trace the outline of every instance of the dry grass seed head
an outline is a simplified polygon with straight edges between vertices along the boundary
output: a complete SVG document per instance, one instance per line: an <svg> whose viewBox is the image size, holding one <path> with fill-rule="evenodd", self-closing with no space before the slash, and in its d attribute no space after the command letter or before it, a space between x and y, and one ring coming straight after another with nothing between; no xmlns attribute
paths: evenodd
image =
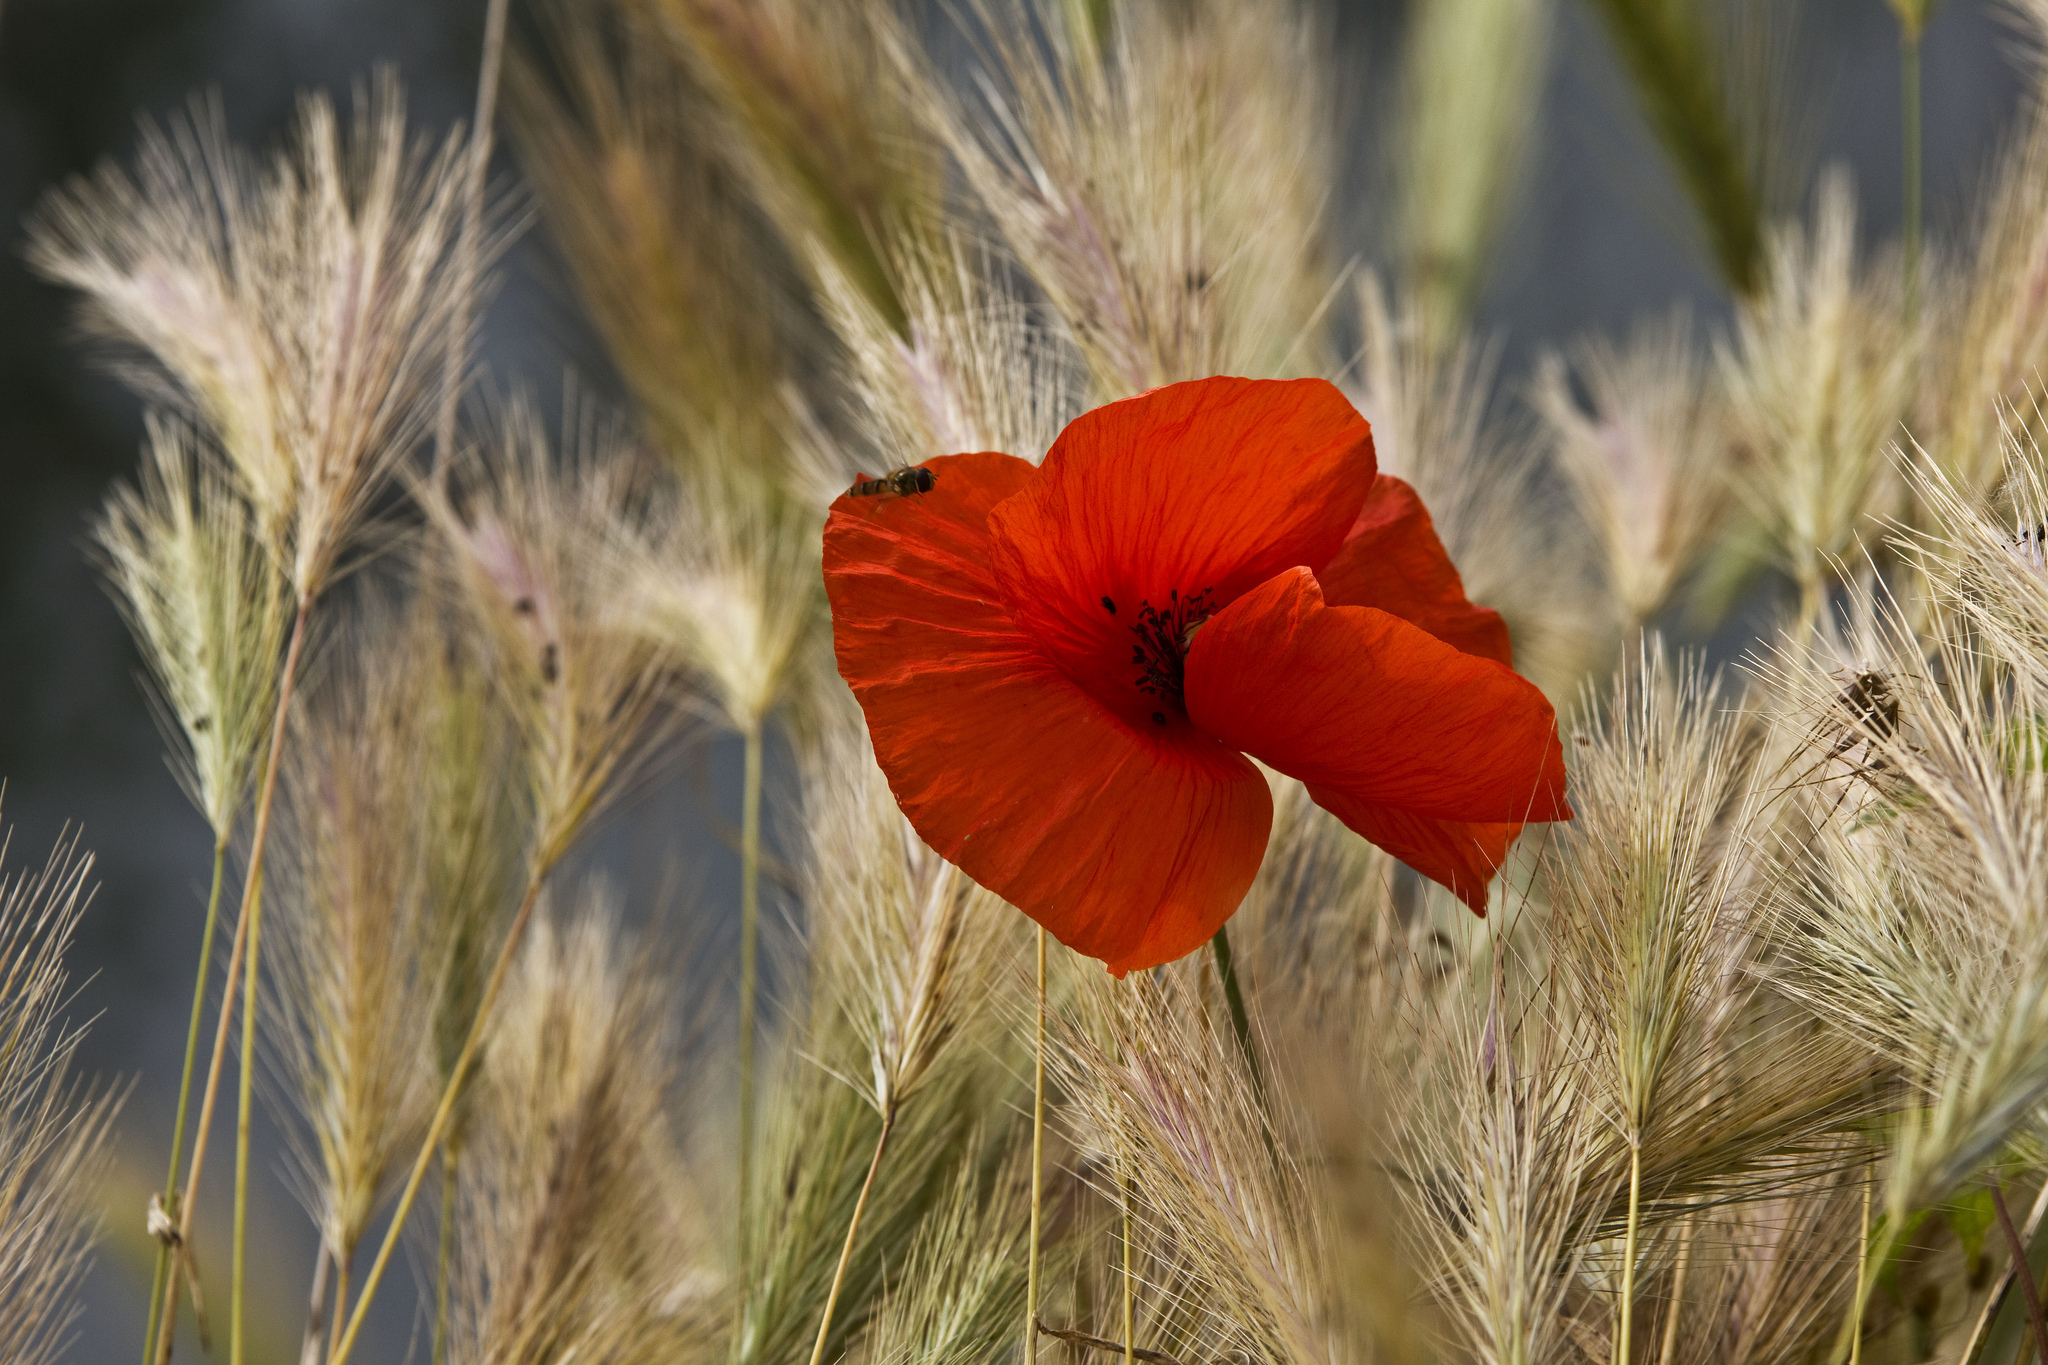
<svg viewBox="0 0 2048 1365"><path fill-rule="evenodd" d="M955 231L932 243L903 234L890 238L890 255L908 317L899 332L841 274L824 272L822 290L828 316L851 362L848 386L874 459L891 466L953 453L996 450L1039 461L1066 423L1081 412L1086 378L1070 345L1038 321L995 253Z"/></svg>
<svg viewBox="0 0 2048 1365"><path fill-rule="evenodd" d="M1408 1023L1427 1034L1401 1084L1388 1088L1397 1105L1397 1187L1403 1197L1419 1268L1464 1350L1484 1365L1566 1365L1585 1347L1573 1335L1584 1292L1578 1281L1587 1252L1581 1220L1587 1198L1613 1171L1597 1115L1573 1056L1590 1040L1538 990L1519 989L1503 965L1489 986L1447 995Z"/></svg>
<svg viewBox="0 0 2048 1365"><path fill-rule="evenodd" d="M905 87L890 51L902 39L891 8L839 0L635 0L665 20L702 85L718 97L729 116L720 130L728 140L733 162L749 178L756 201L778 223L786 240L809 261L829 261L900 332L907 317L878 234L933 224L942 203L944 170L940 150L916 117L913 92Z"/></svg>
<svg viewBox="0 0 2048 1365"><path fill-rule="evenodd" d="M1062 1023L1049 1062L1066 1103L1063 1108L1112 1208L1129 1192L1144 1237L1157 1248L1151 1278L1166 1306L1152 1314L1169 1340L1146 1343L1185 1359L1248 1350L1255 1358L1326 1359L1339 1349L1341 1329L1326 1230L1308 1172L1292 1156L1292 1115L1267 1113L1274 1092L1261 1093L1246 1068L1219 992L1206 988L1207 962L1199 958L1119 981L1095 977L1077 1002L1083 1013Z"/></svg>
<svg viewBox="0 0 2048 1365"><path fill-rule="evenodd" d="M340 627L329 665L296 710L285 747L284 830L278 850L279 947L273 984L275 1035L295 1110L310 1131L311 1151L304 1154L317 1224L327 1248L344 1260L363 1237L397 1163L417 1146L437 1091L432 1052L419 1046L419 1024L434 1014L438 972L432 957L426 868L434 850L423 840L434 815L422 802L432 785L422 780L424 704L415 650L438 644L406 629L398 609L373 600Z"/></svg>
<svg viewBox="0 0 2048 1365"><path fill-rule="evenodd" d="M890 1295L904 1291L902 1253L932 1216L943 1218L960 1180L986 1191L1028 1138L1028 1064L1010 1024L1025 1011L1024 982L1006 969L1024 960L1024 922L925 849L909 831L857 733L836 731L807 758L806 815L815 867L807 876L811 918L803 968L809 995L767 1056L756 1185L741 1193L746 1245L754 1248L729 1347L735 1362L775 1362L807 1350L814 1339L853 1209L888 1107L896 1106L895 1120L853 1248L827 1344L827 1359L849 1350Z"/></svg>
<svg viewBox="0 0 2048 1365"><path fill-rule="evenodd" d="M150 417L143 474L137 487L116 487L94 532L103 567L155 683L154 701L170 742L172 768L220 842L226 842L266 740L286 615L284 585L258 537L249 506L197 436L170 418Z"/></svg>
<svg viewBox="0 0 2048 1365"><path fill-rule="evenodd" d="M119 1094L78 1085L69 1069L82 1033L60 1017L71 998L63 959L90 895L91 856L78 853L75 837L65 837L40 869L21 869L0 877L0 1267L0 1357L24 1365L50 1365L61 1357L80 1308L77 1296L95 1232L89 1212L93 1187L104 1176L110 1128L120 1104ZM7 839L0 833L0 859L4 859Z"/></svg>
<svg viewBox="0 0 2048 1365"><path fill-rule="evenodd" d="M1729 492L1726 463L1733 450L1723 402L1694 343L1690 316L1682 309L1664 321L1640 327L1624 347L1596 338L1580 344L1568 356L1546 356L1539 366L1532 401L1551 431L1553 456L1604 552L1605 581L1619 612L1624 640L1665 604L1704 545L1721 524ZM1590 412L1572 396L1575 378L1592 402Z"/></svg>
<svg viewBox="0 0 2048 1365"><path fill-rule="evenodd" d="M1029 1216L1028 1169L1015 1153L992 1173L963 1165L949 1191L920 1224L860 1344L856 1357L866 1365L976 1365L997 1358L1014 1339L1026 1305L1025 1236Z"/></svg>
<svg viewBox="0 0 2048 1365"><path fill-rule="evenodd" d="M1115 398L1173 381L1220 373L1266 376L1323 372L1328 362L1319 327L1333 289L1321 236L1333 130L1327 36L1313 15L1279 0L1175 6L1144 0L1117 7L1105 34L1081 5L1043 11L1043 30L1025 35L985 3L970 11L988 56L974 77L976 99L952 97L930 71L914 79L930 119L1012 251L1046 296L1088 365L1098 399Z"/></svg>
<svg viewBox="0 0 2048 1365"><path fill-rule="evenodd" d="M1496 351L1460 338L1431 348L1413 305L1395 308L1377 278L1368 273L1357 283L1357 302L1362 343L1345 391L1371 425L1380 469L1415 486L1473 601L1500 611L1511 626L1518 670L1556 698L1568 694L1590 661L1593 650L1591 560L1584 555L1584 538L1555 534L1564 492L1542 466L1540 449L1524 432L1502 421L1490 402Z"/></svg>
<svg viewBox="0 0 2048 1365"><path fill-rule="evenodd" d="M1621 671L1609 700L1589 710L1572 735L1574 820L1556 833L1540 874L1550 908L1550 978L1577 1031L1584 1100L1603 1127L1601 1149L1613 1182L1589 1190L1585 1236L1619 1230L1627 1218L1630 1154L1639 1155L1643 1226L1655 1229L1700 1200L1719 1201L1771 1193L1807 1170L1831 1171L1847 1159L1840 1137L1873 1109L1867 1059L1764 991L1763 942L1754 905L1764 873L1755 851L1769 842L1769 806L1757 763L1764 751L1757 728L1695 664L1668 662L1649 644L1639 662Z"/></svg>
<svg viewBox="0 0 2048 1365"><path fill-rule="evenodd" d="M574 1358L633 1365L671 1359L692 1346L707 1354L712 1330L701 1274L662 1172L674 1164L669 1108L677 1042L670 983L644 952L630 956L616 906L603 887L582 890L573 917L550 913L537 919L510 978L480 1081L479 1110L463 1165L459 1343L454 1359L497 1365Z"/></svg>
<svg viewBox="0 0 2048 1365"><path fill-rule="evenodd" d="M31 257L43 272L86 293L94 327L151 353L160 368L144 389L181 400L212 430L302 601L311 601L328 581L386 480L431 427L459 291L453 247L459 220L463 140L453 134L436 149L408 136L398 81L387 73L356 95L354 121L347 131L324 95L303 100L294 147L263 166L229 145L219 107L202 103L166 130L146 126L135 176L110 166L51 195L32 225ZM485 236L486 258L503 242L502 222Z"/></svg>
<svg viewBox="0 0 2048 1365"><path fill-rule="evenodd" d="M483 644L498 700L514 717L523 743L535 870L549 869L622 786L658 756L678 717L669 703L675 660L646 635L634 595L643 578L654 506L651 462L618 433L570 407L568 434L558 455L530 404L515 400L501 413L493 439L453 463L446 484L420 488L420 500L447 549L451 575Z"/></svg>
<svg viewBox="0 0 2048 1365"><path fill-rule="evenodd" d="M1886 452L1911 408L1916 349L1904 321L1895 268L1885 264L1858 269L1854 197L1846 177L1837 172L1822 180L1812 227L1786 226L1771 236L1764 290L1739 317L1735 340L1718 355L1732 426L1746 456L1735 487L1766 532L1779 564L1803 589L1808 620L1817 615L1819 594L1830 573L1830 557L1847 553L1860 529L1898 508L1900 491Z"/></svg>
<svg viewBox="0 0 2048 1365"><path fill-rule="evenodd" d="M1684 1259L1687 1273L1681 1286L1674 1270L1664 1289L1663 1320L1653 1324L1658 1336L1672 1341L1671 1365L1794 1365L1827 1348L1841 1323L1855 1279L1864 1182L1859 1171L1788 1182L1781 1191L1766 1198L1694 1214L1672 1234L1680 1242L1671 1259Z"/></svg>
<svg viewBox="0 0 2048 1365"><path fill-rule="evenodd" d="M1791 856L1773 910L1785 989L1894 1067L1918 1101L1897 1110L1887 1201L1895 1220L1926 1207L1978 1173L2017 1137L2031 1133L2048 1084L2048 939L2041 908L2048 900L2048 770L2039 762L2040 666L2033 654L2009 655L1945 611L1937 611L1924 639L1915 636L1896 604L1871 607L1890 650L1878 668L1897 697L1896 719L1863 723L1857 733L1886 777L1879 795L1854 807L1829 809L1814 821L1800 856ZM1830 732L1807 727L1821 745Z"/></svg>
<svg viewBox="0 0 2048 1365"><path fill-rule="evenodd" d="M816 976L813 989L831 990L866 1051L864 1094L880 1115L893 1115L926 1079L947 1050L975 1028L974 1015L990 1012L1001 970L1021 958L1026 944L1021 917L923 844L898 807L862 733L842 728L830 738L808 774L805 806L812 849L807 896L812 951L838 968L831 976Z"/></svg>
<svg viewBox="0 0 2048 1365"><path fill-rule="evenodd" d="M545 53L515 52L509 71L511 125L548 224L587 305L662 448L687 469L742 461L774 467L787 459L776 417L800 322L791 291L793 264L779 255L768 224L716 135L718 105L685 70L685 59L659 21L626 5L558 6ZM550 81L543 60L563 72L560 90Z"/></svg>
<svg viewBox="0 0 2048 1365"><path fill-rule="evenodd" d="M824 600L819 559L823 519L817 503L765 485L748 470L741 450L728 447L717 461L683 476L661 500L627 585L627 610L650 645L689 672L708 718L741 734L758 735L771 714L788 705L804 721L823 704L817 695L829 679L829 612Z"/></svg>
<svg viewBox="0 0 2048 1365"><path fill-rule="evenodd" d="M1929 373L1921 394L1923 411L1914 432L1961 488L1984 492L1997 480L2003 463L2002 428L2013 405L2024 405L2033 432L2041 431L2028 396L2048 360L2048 106L2037 95L2024 107L2018 126L1992 165L1967 235L1945 268L1933 274L1926 351ZM2036 88L2048 70L2048 5L2020 0L2007 7L2027 34Z"/></svg>

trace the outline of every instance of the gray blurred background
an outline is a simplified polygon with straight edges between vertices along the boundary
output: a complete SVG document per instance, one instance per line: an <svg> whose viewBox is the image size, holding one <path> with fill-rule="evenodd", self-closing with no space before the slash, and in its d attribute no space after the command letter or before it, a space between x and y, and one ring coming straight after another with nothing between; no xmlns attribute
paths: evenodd
<svg viewBox="0 0 2048 1365"><path fill-rule="evenodd" d="M133 470L142 430L137 403L100 371L69 325L69 299L28 275L19 256L21 217L45 187L133 147L136 114L173 112L195 91L218 90L238 139L267 146L284 132L298 90L324 87L345 99L350 82L384 61L400 68L416 124L439 130L471 108L485 0L5 0L0 19L0 395L0 768L12 866L39 862L68 826L97 854L98 890L74 957L75 1018L94 1020L81 1054L86 1072L134 1086L120 1125L122 1161L103 1191L108 1230L71 1354L78 1361L132 1361L138 1356L150 1250L141 1230L147 1189L162 1178L211 839L172 781L135 679L139 661L83 553L84 527L110 481ZM1689 301L1706 327L1726 319L1727 304L1683 234L1680 201L1640 134L1599 32L1575 0L1563 0L1530 186L1508 229L1479 320L1504 340L1505 383L1514 386L1539 348ZM711 1013L730 975L738 872L727 835L737 815L737 750L714 744L627 811L604 838L603 856L645 901L680 889ZM1897 234L1901 200L1897 26L1883 0L1814 0L1808 9L1816 164L1846 164L1859 187L1866 238ZM1933 242L1967 213L1971 193L2031 83L2014 31L1982 0L1947 0L1924 38L1927 202ZM513 255L486 327L485 358L500 381L555 393L570 368L601 395L619 392L540 234L530 232ZM274 1140L260 1158L251 1293L288 1332L302 1312L315 1248ZM1337 24L1356 162L1370 168L1373 129L1406 10L1403 0L1346 0ZM426 1359L404 1274L364 1359ZM205 1243L212 1286L225 1298L225 1240ZM1376 260L1369 227L1342 249ZM220 1159L210 1197L224 1202L229 1163ZM1346 207L1346 220L1372 222L1368 203Z"/></svg>

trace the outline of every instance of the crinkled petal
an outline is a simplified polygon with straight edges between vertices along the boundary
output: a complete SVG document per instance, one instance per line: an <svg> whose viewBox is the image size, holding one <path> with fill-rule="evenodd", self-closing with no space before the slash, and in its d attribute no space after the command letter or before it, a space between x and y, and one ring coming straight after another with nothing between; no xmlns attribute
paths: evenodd
<svg viewBox="0 0 2048 1365"><path fill-rule="evenodd" d="M1435 532L1430 515L1410 484L1382 473L1374 479L1371 490L1340 551L1315 571L1328 605L1374 607L1409 622L1462 651L1512 666L1512 652L1506 624L1497 612L1467 601L1459 574Z"/></svg>
<svg viewBox="0 0 2048 1365"><path fill-rule="evenodd" d="M1138 690L1133 631L1146 607L1167 614L1171 603L1200 595L1211 611L1290 566L1322 564L1337 554L1376 469L1369 427L1335 387L1322 380L1259 381L1218 377L1167 386L1095 409L1071 422L1047 455L1039 481L991 516L994 567L1017 622L1065 672L1129 720L1144 722L1159 700Z"/></svg>
<svg viewBox="0 0 2048 1365"><path fill-rule="evenodd" d="M1429 879L1447 888L1477 914L1486 915L1489 887L1522 827L1519 823L1476 823L1442 820L1354 800L1340 791L1310 783L1306 788L1312 799L1343 821L1349 828Z"/></svg>
<svg viewBox="0 0 2048 1365"><path fill-rule="evenodd" d="M1314 574L1299 567L1281 574L1242 597L1199 629L1187 658L1186 699L1189 719L1197 728L1313 786L1326 787L1360 802L1440 819L1487 823L1569 818L1562 754L1552 707L1539 690L1498 662L1464 653L1378 608L1326 606Z"/></svg>
<svg viewBox="0 0 2048 1365"><path fill-rule="evenodd" d="M988 509L1040 476L1026 461L979 453L932 460L935 485L930 494L838 499L825 530L824 563L838 665L865 713L878 760L911 823L930 846L1078 951L1103 959L1116 973L1173 959L1198 946L1236 910L1262 859L1272 817L1269 789L1253 764L1183 724L1139 730L1104 708L1050 662L1012 620L987 565Z"/></svg>

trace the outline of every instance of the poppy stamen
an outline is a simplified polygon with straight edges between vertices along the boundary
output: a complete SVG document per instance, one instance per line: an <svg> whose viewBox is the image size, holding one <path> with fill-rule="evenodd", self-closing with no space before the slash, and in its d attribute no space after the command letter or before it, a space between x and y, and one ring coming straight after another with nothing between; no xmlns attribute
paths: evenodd
<svg viewBox="0 0 2048 1365"><path fill-rule="evenodd" d="M1181 704L1184 692L1185 655L1194 631L1213 614L1206 601L1213 589L1206 588L1182 598L1177 589L1170 590L1167 610L1155 609L1148 600L1142 602L1131 630L1136 638L1131 661L1139 670L1136 684L1140 691ZM1156 712L1155 720L1165 723Z"/></svg>

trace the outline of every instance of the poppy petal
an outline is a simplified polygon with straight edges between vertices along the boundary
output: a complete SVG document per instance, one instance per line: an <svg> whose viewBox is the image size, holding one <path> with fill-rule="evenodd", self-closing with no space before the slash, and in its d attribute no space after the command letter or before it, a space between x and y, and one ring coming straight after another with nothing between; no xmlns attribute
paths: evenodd
<svg viewBox="0 0 2048 1365"><path fill-rule="evenodd" d="M1506 625L1499 613L1467 601L1460 576L1436 533L1428 511L1410 484L1382 473L1374 479L1371 490L1340 551L1315 572L1328 605L1373 607L1408 621L1462 651L1513 666L1512 652Z"/></svg>
<svg viewBox="0 0 2048 1365"><path fill-rule="evenodd" d="M1030 464L1004 455L976 454L933 459L934 488L925 495L839 498L824 530L824 564L838 665L865 713L877 757L903 810L926 843L1077 950L1102 959L1117 973L1166 961L1199 946L1236 910L1263 857L1271 819L1270 789L1253 764L1182 723L1136 729L1102 707L1048 660L1011 619L988 567L988 510L1040 476Z"/></svg>
<svg viewBox="0 0 2048 1365"><path fill-rule="evenodd" d="M1519 823L1474 823L1442 820L1354 800L1341 792L1311 783L1306 789L1313 800L1339 818L1349 828L1431 880L1447 888L1477 914L1486 915L1489 886L1522 828Z"/></svg>
<svg viewBox="0 0 2048 1365"><path fill-rule="evenodd" d="M1319 380L1260 381L1218 377L1171 385L1095 409L1074 420L1050 449L1037 482L991 515L993 563L1017 622L1068 675L1135 724L1146 720L1165 694L1140 690L1132 635L1146 612L1175 617L1173 632L1290 566L1323 564L1338 552L1375 470L1370 428L1332 384Z"/></svg>
<svg viewBox="0 0 2048 1365"><path fill-rule="evenodd" d="M1305 782L1343 793L1355 801L1453 821L1500 822L1570 818L1564 798L1565 774L1553 710L1540 691L1499 662L1462 653L1411 624L1377 609L1326 605L1314 574L1300 567L1275 576L1200 627L1187 659L1186 696L1189 719L1199 729Z"/></svg>

